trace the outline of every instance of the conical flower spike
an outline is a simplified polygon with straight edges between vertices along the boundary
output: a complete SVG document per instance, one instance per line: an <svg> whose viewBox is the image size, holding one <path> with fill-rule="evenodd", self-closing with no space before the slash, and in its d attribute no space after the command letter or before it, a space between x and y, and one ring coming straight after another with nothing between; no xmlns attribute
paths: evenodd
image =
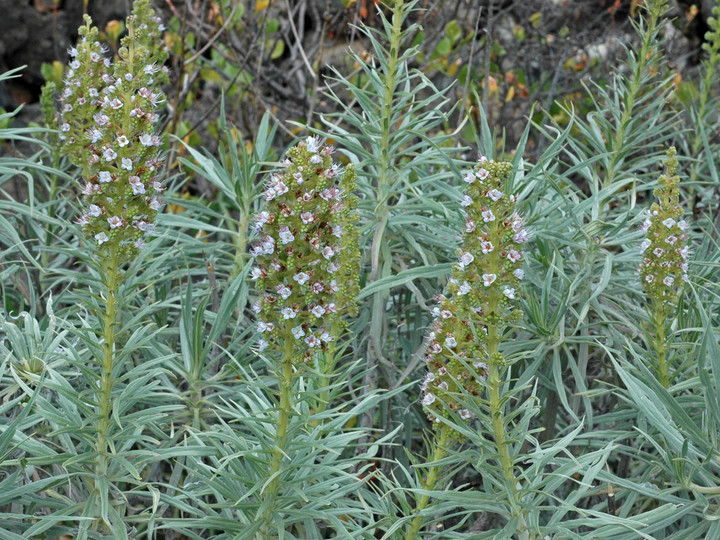
<svg viewBox="0 0 720 540"><path fill-rule="evenodd" d="M251 273L261 297L255 308L259 318L258 331L262 334L260 348L291 338L302 353L296 357L299 362L308 362L313 350L323 349L342 332L341 314L355 311L354 298L358 292L359 258L357 234L354 227L356 200L352 193L355 188L355 174L351 165L343 172L331 159L332 146L323 146L318 138L310 137L287 152L284 171L271 176L265 191L266 210L259 213L255 218L258 240L251 248L257 262Z"/></svg>
<svg viewBox="0 0 720 540"><path fill-rule="evenodd" d="M521 267L523 258L522 247L529 238L522 219L515 209L516 196L506 192L505 184L511 171L511 163L486 161L483 157L473 170L464 175L463 180L469 185L461 204L465 207L466 221L461 248L445 295L440 297L440 305L433 310L435 318L429 337L427 360L428 371L421 386L423 392L422 403L436 426L441 427L438 418L457 414L461 420L469 420L472 415L455 397L463 391L470 396L479 396L493 364L503 365L504 361L497 349L505 324L520 319L520 311L513 308L520 281L525 276Z"/></svg>
<svg viewBox="0 0 720 540"><path fill-rule="evenodd" d="M113 64L107 55L108 49L99 42L97 28L91 26L90 17L85 17L86 24L80 28L81 41L68 51L72 57L61 94L62 116L60 123L61 138L70 159L82 169L85 182L82 192L85 200L85 209L78 221L87 235L102 249L113 245L121 249L120 258L129 258L142 243L142 236L153 231L155 216L161 205L158 196L164 188L159 176L162 160L159 153L161 139L154 127L158 117L155 111L165 99L159 85L167 76L161 67L167 56L161 41L162 25L148 5L148 0L138 0L127 22L128 32L118 52L119 59Z"/></svg>

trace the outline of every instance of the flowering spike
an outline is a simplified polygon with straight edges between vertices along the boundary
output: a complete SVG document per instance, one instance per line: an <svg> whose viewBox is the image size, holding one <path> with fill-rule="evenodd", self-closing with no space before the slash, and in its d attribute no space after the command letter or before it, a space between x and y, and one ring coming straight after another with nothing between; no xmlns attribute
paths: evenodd
<svg viewBox="0 0 720 540"><path fill-rule="evenodd" d="M666 171L659 178L660 186L653 191L657 201L652 204L650 214L643 223L642 228L646 235L641 245L643 259L639 269L643 286L648 296L662 308L665 316L670 315L678 299L683 281L687 281L689 250L687 243L687 230L689 225L683 218L683 211L679 204L679 178L676 173L678 163L675 148L671 147L667 153L667 158L663 163Z"/></svg>
<svg viewBox="0 0 720 540"><path fill-rule="evenodd" d="M668 354L669 328L682 289L683 281L688 281L688 268L689 250L686 232L690 225L683 219L683 212L679 202L679 178L676 174L678 162L675 148L671 147L667 152L667 158L663 163L665 170L659 179L660 186L653 191L657 201L652 204L649 216L643 221L642 228L646 235L641 244L642 260L639 269L642 285L649 299L648 311L650 319L651 344L656 355L656 369L660 382L667 388L670 383L670 375Z"/></svg>
<svg viewBox="0 0 720 540"><path fill-rule="evenodd" d="M468 184L462 203L466 213L466 225L452 277L434 312L435 319L428 337L427 373L421 386L423 393L422 402L429 414L429 418L438 422L438 417L450 417L451 411L465 421L473 415L456 400L455 395L463 391L471 396L479 396L493 366L500 366L505 362L497 350L503 325L519 320L520 312L514 308L520 281L524 276L522 246L529 238L522 219L515 209L516 196L505 192L505 180L509 177L512 167L510 163L488 161L483 157L473 170L465 174L462 179Z"/></svg>
<svg viewBox="0 0 720 540"><path fill-rule="evenodd" d="M261 297L255 308L259 315L258 331L263 333L260 343L261 348L284 339L294 340L296 348L303 351L300 360L307 362L315 349L323 349L339 336L343 327L339 317L344 313L355 314L354 298L358 293L359 269L359 248L354 222L356 218L355 177L353 166L348 166L344 172L331 159L332 146L323 146L317 137L310 137L288 151L284 171L271 175L264 193L267 209L258 213L255 220L258 239L250 249L257 262L251 273Z"/></svg>
<svg viewBox="0 0 720 540"><path fill-rule="evenodd" d="M130 257L142 243L141 236L153 232L155 216L161 205L158 195L164 188L158 176L162 162L159 150L161 139L155 132L156 108L164 100L159 85L167 77L161 67L167 56L161 41L162 24L149 7L149 0L138 0L127 22L128 34L123 41L114 65L105 54L106 48L98 41L98 33L89 16L85 15L85 24L79 30L81 41L69 50L71 58L60 96L61 103L60 138L71 161L82 169L85 182L82 192L88 209L77 219L85 233L104 249L120 248L122 258Z"/></svg>

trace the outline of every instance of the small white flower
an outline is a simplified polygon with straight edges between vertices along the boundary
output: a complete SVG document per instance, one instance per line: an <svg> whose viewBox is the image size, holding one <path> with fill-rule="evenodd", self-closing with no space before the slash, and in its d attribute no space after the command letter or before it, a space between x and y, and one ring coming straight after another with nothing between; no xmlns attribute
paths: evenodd
<svg viewBox="0 0 720 540"><path fill-rule="evenodd" d="M289 307L286 307L281 310L284 319L291 319L295 318L297 314L293 309Z"/></svg>
<svg viewBox="0 0 720 540"><path fill-rule="evenodd" d="M473 201L468 195L464 195L463 198L460 203L462 205L460 206L466 207L472 205Z"/></svg>
<svg viewBox="0 0 720 540"><path fill-rule="evenodd" d="M464 181L469 184L472 184L475 180L476 179L475 175L471 172L466 172L463 176L463 181Z"/></svg>
<svg viewBox="0 0 720 540"><path fill-rule="evenodd" d="M489 286L495 281L497 277L495 273L489 274L491 273L485 273L487 274L483 274L483 282L484 286L488 287Z"/></svg>
<svg viewBox="0 0 720 540"><path fill-rule="evenodd" d="M317 153L321 146L320 139L317 137L310 136L305 140L306 146L308 151L312 153Z"/></svg>
<svg viewBox="0 0 720 540"><path fill-rule="evenodd" d="M305 332L301 326L297 326L291 329L291 331L295 339L299 339L304 336L305 336Z"/></svg>
<svg viewBox="0 0 720 540"><path fill-rule="evenodd" d="M311 212L305 212L299 215L301 219L304 224L308 224L314 221L315 217Z"/></svg>
<svg viewBox="0 0 720 540"><path fill-rule="evenodd" d="M315 318L320 318L325 314L326 310L323 306L317 305L310 311L317 317Z"/></svg>
<svg viewBox="0 0 720 540"><path fill-rule="evenodd" d="M131 176L129 180L131 185L132 190L134 195L145 194L146 191L145 186L140 180L140 178L136 176ZM133 181L134 178L137 181Z"/></svg>
<svg viewBox="0 0 720 540"><path fill-rule="evenodd" d="M262 270L258 267L253 267L250 272L250 276L252 280L256 280L260 278L263 274Z"/></svg>
<svg viewBox="0 0 720 540"><path fill-rule="evenodd" d="M459 286L458 291L459 295L464 295L470 292L471 288L467 281L465 281Z"/></svg>
<svg viewBox="0 0 720 540"><path fill-rule="evenodd" d="M124 76L125 80L128 81L128 82L133 80L133 75L130 73L126 73Z"/></svg>
<svg viewBox="0 0 720 540"><path fill-rule="evenodd" d="M327 270L330 274L337 272L340 268L340 266L334 262L330 262L328 265Z"/></svg>
<svg viewBox="0 0 720 540"><path fill-rule="evenodd" d="M471 264L474 260L474 256L470 253L464 250L461 254L460 258L460 262L463 267L465 267Z"/></svg>
<svg viewBox="0 0 720 540"><path fill-rule="evenodd" d="M129 141L125 135L122 135L117 138L117 142L120 147L122 147L126 146L129 142Z"/></svg>
<svg viewBox="0 0 720 540"><path fill-rule="evenodd" d="M311 335L307 337L306 336L305 341L310 348L313 348L320 345L321 343L319 339L313 335Z"/></svg>
<svg viewBox="0 0 720 540"><path fill-rule="evenodd" d="M662 222L668 229L672 228L676 223L674 219L669 217Z"/></svg>
<svg viewBox="0 0 720 540"><path fill-rule="evenodd" d="M520 269L516 269L513 273L515 276L516 277L520 280L524 279L524 270Z"/></svg>
<svg viewBox="0 0 720 540"><path fill-rule="evenodd" d="M433 382L435 379L435 374L432 372L427 372L424 379L427 382Z"/></svg>
<svg viewBox="0 0 720 540"><path fill-rule="evenodd" d="M112 178L110 172L106 171L100 171L98 174L98 180L102 183L104 183L111 182Z"/></svg>
<svg viewBox="0 0 720 540"><path fill-rule="evenodd" d="M644 239L640 245L640 248L643 253L652 243L651 240L647 239Z"/></svg>
<svg viewBox="0 0 720 540"><path fill-rule="evenodd" d="M495 220L495 217L492 211L488 209L482 212L483 221L487 223Z"/></svg>
<svg viewBox="0 0 720 540"><path fill-rule="evenodd" d="M284 285L281 284L276 286L276 290L283 300L286 300L291 295L292 291L290 288Z"/></svg>
<svg viewBox="0 0 720 540"><path fill-rule="evenodd" d="M318 282L314 282L310 287L311 292L315 293L313 294L318 294L324 290L324 286L320 283Z"/></svg>
<svg viewBox="0 0 720 540"><path fill-rule="evenodd" d="M105 232L101 232L97 234L94 237L99 245L101 245L109 240L109 238Z"/></svg>
<svg viewBox="0 0 720 540"><path fill-rule="evenodd" d="M89 205L89 210L88 214L93 217L98 217L100 216L102 211L100 207L94 204Z"/></svg>
<svg viewBox="0 0 720 540"><path fill-rule="evenodd" d="M476 177L481 181L485 180L489 175L489 171L483 168L480 168L475 174Z"/></svg>
<svg viewBox="0 0 720 540"><path fill-rule="evenodd" d="M322 253L323 257L329 260L335 253L335 252L331 246L325 246L327 247L323 248Z"/></svg>
<svg viewBox="0 0 720 540"><path fill-rule="evenodd" d="M115 216L111 216L107 220L109 224L112 229L121 227L122 225L122 221L119 217Z"/></svg>
<svg viewBox="0 0 720 540"><path fill-rule="evenodd" d="M464 420L469 420L471 417L472 416L469 410L465 409L461 409L458 414L459 414L460 418Z"/></svg>
<svg viewBox="0 0 720 540"><path fill-rule="evenodd" d="M342 238L343 231L342 226L338 225L334 225L332 229L332 234L338 238Z"/></svg>
<svg viewBox="0 0 720 540"><path fill-rule="evenodd" d="M323 329L320 332L320 340L323 342L328 343L335 340L335 338L331 336L329 332L327 330Z"/></svg>
<svg viewBox="0 0 720 540"><path fill-rule="evenodd" d="M102 135L101 131L95 128L92 128L87 131L86 135L90 139L92 143L96 143L97 141L101 139Z"/></svg>
<svg viewBox="0 0 720 540"><path fill-rule="evenodd" d="M437 372L438 376L445 376L447 373L447 369L443 366L441 366L438 370Z"/></svg>
<svg viewBox="0 0 720 540"><path fill-rule="evenodd" d="M481 250L483 254L487 254L493 251L494 247L492 243L489 241L484 241L481 241Z"/></svg>
<svg viewBox="0 0 720 540"><path fill-rule="evenodd" d="M677 241L677 237L673 235L669 236L665 239L665 242L671 245L675 244Z"/></svg>
<svg viewBox="0 0 720 540"><path fill-rule="evenodd" d="M647 232L647 231L650 227L652 224L651 220L650 218L646 218L643 222L641 226L642 233L643 232Z"/></svg>
<svg viewBox="0 0 720 540"><path fill-rule="evenodd" d="M139 140L142 145L146 147L152 146L153 141L152 140L152 136L149 134L144 134L140 135Z"/></svg>
<svg viewBox="0 0 720 540"><path fill-rule="evenodd" d="M125 169L129 171L132 171L133 165L132 160L129 158L122 158L122 163L121 168Z"/></svg>
<svg viewBox="0 0 720 540"><path fill-rule="evenodd" d="M498 201L503 195L503 193L496 189L492 189L488 194L489 197L494 201Z"/></svg>
<svg viewBox="0 0 720 540"><path fill-rule="evenodd" d="M668 287L672 285L674 281L674 277L672 276L667 276L663 279L663 283Z"/></svg>
<svg viewBox="0 0 720 540"><path fill-rule="evenodd" d="M288 192L290 190L289 189L285 183L281 181L279 181L274 187L275 191L278 196L282 195Z"/></svg>
<svg viewBox="0 0 720 540"><path fill-rule="evenodd" d="M443 319L447 319L451 317L452 317L452 312L446 309L440 311L440 314Z"/></svg>
<svg viewBox="0 0 720 540"><path fill-rule="evenodd" d="M152 198L148 204L148 205L152 210L157 211L161 208L161 202L156 198Z"/></svg>
<svg viewBox="0 0 720 540"><path fill-rule="evenodd" d="M646 274L645 280L646 282L651 283L654 281L654 276L650 274L648 274L647 276Z"/></svg>
<svg viewBox="0 0 720 540"><path fill-rule="evenodd" d="M474 221L470 219L469 218L466 222L465 232L467 233L471 233L476 229L476 225Z"/></svg>
<svg viewBox="0 0 720 540"><path fill-rule="evenodd" d="M515 299L515 289L511 287L505 287L503 290L503 294L509 299Z"/></svg>
<svg viewBox="0 0 720 540"><path fill-rule="evenodd" d="M301 285L302 285L307 282L310 278L310 276L304 272L299 272L293 276L293 279Z"/></svg>
<svg viewBox="0 0 720 540"><path fill-rule="evenodd" d="M679 253L684 260L687 260L689 256L689 253L690 251L688 246L684 246L680 251Z"/></svg>
<svg viewBox="0 0 720 540"><path fill-rule="evenodd" d="M273 323L267 323L262 321L258 321L257 326L258 324L258 332L263 333L267 331L272 332L274 328L275 327Z"/></svg>
<svg viewBox="0 0 720 540"><path fill-rule="evenodd" d="M265 350L268 346L268 342L265 340L261 338L257 341L258 350L261 351Z"/></svg>
<svg viewBox="0 0 720 540"><path fill-rule="evenodd" d="M111 148L107 148L103 153L103 155L106 161L110 161L114 160L117 156L117 153Z"/></svg>
<svg viewBox="0 0 720 540"><path fill-rule="evenodd" d="M653 250L653 253L656 257L660 257L664 254L664 250L663 249L658 247Z"/></svg>
<svg viewBox="0 0 720 540"><path fill-rule="evenodd" d="M446 391L448 390L448 386L447 382L443 381L436 386L440 389Z"/></svg>
<svg viewBox="0 0 720 540"><path fill-rule="evenodd" d="M430 393L426 393L422 400L422 404L425 406L429 406L430 405L434 402L436 398L435 398L434 394Z"/></svg>
<svg viewBox="0 0 720 540"><path fill-rule="evenodd" d="M686 273L681 276L681 277L683 281L688 282L689 282L689 277L687 273Z"/></svg>
<svg viewBox="0 0 720 540"><path fill-rule="evenodd" d="M447 348L453 348L457 346L456 338L453 336L449 336L445 339L444 343Z"/></svg>
<svg viewBox="0 0 720 540"><path fill-rule="evenodd" d="M529 241L529 236L526 230L522 229L517 233L513 236L513 240L517 243L525 243L528 239Z"/></svg>
<svg viewBox="0 0 720 540"><path fill-rule="evenodd" d="M279 238L283 244L287 244L293 241L295 238L294 236L287 226L283 226L279 228Z"/></svg>
<svg viewBox="0 0 720 540"><path fill-rule="evenodd" d="M508 252L507 257L507 259L513 263L517 262L522 258L522 254L516 250L512 249Z"/></svg>
<svg viewBox="0 0 720 540"><path fill-rule="evenodd" d="M689 225L685 220L679 220L677 224L680 228L680 229L684 231L688 229Z"/></svg>

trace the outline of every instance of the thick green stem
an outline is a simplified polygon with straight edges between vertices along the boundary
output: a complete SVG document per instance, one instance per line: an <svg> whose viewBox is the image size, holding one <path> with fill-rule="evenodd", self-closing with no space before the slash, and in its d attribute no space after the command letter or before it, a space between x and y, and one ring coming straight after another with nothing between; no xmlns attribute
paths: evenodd
<svg viewBox="0 0 720 540"><path fill-rule="evenodd" d="M506 487L505 491L507 495L512 514L520 522L517 534L519 538L523 539L528 537L525 518L518 496L517 482L510 452L510 447L504 419L504 404L501 394L504 376L506 370L505 365L500 363L501 356L499 352L499 346L502 339L502 333L499 322L494 324L488 323L486 348L489 368L488 379L488 392L492 430ZM496 288L489 290L487 309L487 313L501 321L501 292ZM499 250L494 250L489 256L492 272L497 272L501 265ZM498 237L501 233L500 229L502 225L495 223L491 234L492 237Z"/></svg>
<svg viewBox="0 0 720 540"><path fill-rule="evenodd" d="M266 503L267 504L263 518L266 528L271 523L274 505L280 483L279 472L282 459L285 454L288 427L292 409L291 397L292 393L294 342L290 329L290 324L285 331L286 339L279 380L280 386L280 400L275 437L275 445L272 456L269 472L270 480L265 491Z"/></svg>
<svg viewBox="0 0 720 540"><path fill-rule="evenodd" d="M97 429L96 450L97 455L95 465L96 484L99 494L101 489L107 489L107 480L109 460L109 432L112 407L112 395L113 381L112 374L114 365L115 339L115 333L117 314L117 297L119 282L119 269L118 246L113 244L110 248L104 267L106 282L106 288L105 311L102 315L103 323L103 336L100 385L98 392L98 405L99 409ZM103 493L100 498L107 498L107 493ZM105 476L105 482L100 480ZM100 488L103 484L105 488Z"/></svg>
<svg viewBox="0 0 720 540"><path fill-rule="evenodd" d="M231 279L233 279L239 275L243 268L247 260L246 250L247 246L249 217L250 214L249 209L243 211L235 238L235 255L233 273L232 271Z"/></svg>
<svg viewBox="0 0 720 540"><path fill-rule="evenodd" d="M415 511L415 516L405 536L406 540L415 540L421 528L423 521L421 513L428 505L430 501L430 496L426 494L419 499ZM440 460L446 455L449 436L449 429L446 425L441 428L439 439L436 439L431 462L435 463ZM440 475L441 469L438 465L432 465L426 479L422 484L423 490L432 491L435 487Z"/></svg>
<svg viewBox="0 0 720 540"><path fill-rule="evenodd" d="M666 319L663 306L654 301L653 304L653 314L654 336L653 347L655 351L657 359L657 372L658 378L663 387L668 388L670 383L669 372L669 366L667 358L666 337Z"/></svg>
<svg viewBox="0 0 720 540"><path fill-rule="evenodd" d="M512 462L509 451L509 445L505 429L503 405L500 396L503 374L499 365L492 359L497 357L500 338L496 325L489 325L488 332L487 350L489 359L489 394L491 421L493 430L493 434L499 455L501 468L507 485L507 492L510 497L512 507L517 507L517 491ZM489 305L491 313L497 313L498 307L498 299L496 294L492 294Z"/></svg>

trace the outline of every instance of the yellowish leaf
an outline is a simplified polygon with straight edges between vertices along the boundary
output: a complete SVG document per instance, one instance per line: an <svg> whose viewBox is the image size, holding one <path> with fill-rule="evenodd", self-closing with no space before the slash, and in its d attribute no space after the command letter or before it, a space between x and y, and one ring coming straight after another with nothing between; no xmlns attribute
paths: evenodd
<svg viewBox="0 0 720 540"><path fill-rule="evenodd" d="M515 88L512 86L510 86L507 93L504 101L506 103L512 100L515 94Z"/></svg>

